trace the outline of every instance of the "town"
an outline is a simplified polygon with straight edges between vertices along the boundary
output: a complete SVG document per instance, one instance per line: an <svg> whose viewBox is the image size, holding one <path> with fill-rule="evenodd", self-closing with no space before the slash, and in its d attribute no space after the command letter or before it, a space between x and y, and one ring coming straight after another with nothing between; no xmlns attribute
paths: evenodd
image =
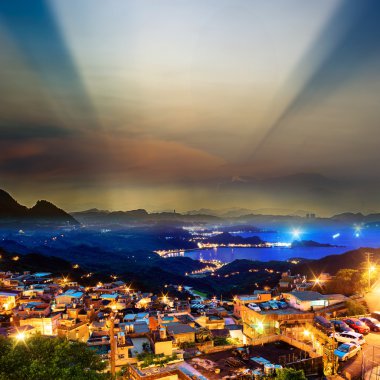
<svg viewBox="0 0 380 380"><path fill-rule="evenodd" d="M188 286L168 283L162 293L156 294L143 292L111 275L109 283L100 283L92 287L85 287L67 277L45 272L35 273L0 272L0 335L16 344L26 344L35 336L55 337L74 342L81 342L96 353L105 364L104 372L121 379L253 379L276 377L282 371L299 374L304 378L359 378L378 369L380 350L380 312L367 310L369 295L376 297L378 283L370 284L370 292L349 297L339 294L325 294L326 285L333 279L328 273L321 273L317 278L308 279L304 276L283 272L277 287L255 290L252 294L236 295L231 299L222 299L202 293ZM368 270L369 275L377 269L373 264Z"/></svg>

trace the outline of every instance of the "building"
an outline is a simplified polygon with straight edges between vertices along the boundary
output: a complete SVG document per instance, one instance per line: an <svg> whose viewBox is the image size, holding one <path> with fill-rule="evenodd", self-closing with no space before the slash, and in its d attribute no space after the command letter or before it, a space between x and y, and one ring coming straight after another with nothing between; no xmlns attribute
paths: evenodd
<svg viewBox="0 0 380 380"><path fill-rule="evenodd" d="M56 303L58 304L62 304L67 305L75 303L75 304L79 304L83 302L84 293L80 291L78 291L74 289L69 289L64 293L56 296Z"/></svg>
<svg viewBox="0 0 380 380"><path fill-rule="evenodd" d="M0 290L0 309L4 310L5 311L11 310L16 307L17 304L21 293L17 291L7 290Z"/></svg>
<svg viewBox="0 0 380 380"><path fill-rule="evenodd" d="M338 303L344 302L347 298L342 295L338 294L323 295L317 292L313 291L293 291L288 293L283 293L283 296L286 300L290 306L298 310L305 311L310 311L319 310Z"/></svg>
<svg viewBox="0 0 380 380"><path fill-rule="evenodd" d="M53 336L57 335L57 329L59 321L61 317L61 313L55 313L57 314L52 314L48 317L35 317L31 318L21 319L19 321L20 326L25 326L29 325L35 328L35 332L45 335Z"/></svg>
<svg viewBox="0 0 380 380"><path fill-rule="evenodd" d="M161 327L160 329L152 332L152 344L154 352L157 355L162 354L166 356L171 356L173 353L173 339L170 337L168 337L167 332L165 327Z"/></svg>
<svg viewBox="0 0 380 380"><path fill-rule="evenodd" d="M242 308L250 303L260 303L270 301L272 297L271 298L271 293L266 291L255 291L253 295L242 295L234 297L234 313L233 311L234 316L240 319L241 317L241 312Z"/></svg>
<svg viewBox="0 0 380 380"><path fill-rule="evenodd" d="M195 329L192 327L188 325L176 322L172 323L170 323L166 324L167 331L169 335L173 337L176 344L187 343L191 343L195 342Z"/></svg>
<svg viewBox="0 0 380 380"><path fill-rule="evenodd" d="M285 309L255 311L246 306L243 306L241 311L243 326L243 333L248 338L248 342L263 336L273 334L277 334L286 328L313 321L314 316L314 312L307 312L289 307Z"/></svg>
<svg viewBox="0 0 380 380"><path fill-rule="evenodd" d="M199 317L194 321L197 323L202 327L210 329L210 330L223 329L225 328L225 321L222 317L215 315L206 316L208 315L203 315Z"/></svg>
<svg viewBox="0 0 380 380"><path fill-rule="evenodd" d="M57 328L57 333L58 337L66 338L66 339L74 341L87 342L89 338L89 328L87 322L78 322L73 319L61 319Z"/></svg>

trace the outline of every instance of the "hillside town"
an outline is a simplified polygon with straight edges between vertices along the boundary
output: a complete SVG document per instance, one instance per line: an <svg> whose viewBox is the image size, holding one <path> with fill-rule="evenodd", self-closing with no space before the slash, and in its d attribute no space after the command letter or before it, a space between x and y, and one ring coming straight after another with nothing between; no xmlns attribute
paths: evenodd
<svg viewBox="0 0 380 380"><path fill-rule="evenodd" d="M308 281L304 276L283 273L276 288L257 290L247 295L236 295L233 299L225 300L212 297L180 284L167 284L163 294L144 293L113 276L110 283L100 283L92 287L84 287L67 277L54 275L50 273L25 273L0 272L0 334L16 342L25 342L35 334L82 342L97 353L107 365L106 371L125 379L245 379L271 377L286 367L302 371L307 378L337 377L354 378L363 370L359 353L370 343L380 343L380 312L347 318L347 306L349 302L364 303L364 299L359 295L349 298L341 294L321 294L321 285L331 280L329 274L323 273L316 279Z"/></svg>

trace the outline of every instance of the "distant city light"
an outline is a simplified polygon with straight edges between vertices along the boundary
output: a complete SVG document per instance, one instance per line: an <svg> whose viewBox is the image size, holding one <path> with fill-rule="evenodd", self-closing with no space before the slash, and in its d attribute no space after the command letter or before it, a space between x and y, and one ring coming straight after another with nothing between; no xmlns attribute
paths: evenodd
<svg viewBox="0 0 380 380"><path fill-rule="evenodd" d="M355 237L358 237L356 238L360 237L363 227L360 225L354 225Z"/></svg>
<svg viewBox="0 0 380 380"><path fill-rule="evenodd" d="M299 229L297 228L292 230L292 235L294 239L299 239L302 233L303 232Z"/></svg>

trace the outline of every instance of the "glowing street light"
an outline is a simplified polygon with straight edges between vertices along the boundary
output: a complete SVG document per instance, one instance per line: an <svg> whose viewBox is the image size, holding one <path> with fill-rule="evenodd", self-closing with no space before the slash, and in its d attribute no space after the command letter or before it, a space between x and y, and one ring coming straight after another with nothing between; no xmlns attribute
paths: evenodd
<svg viewBox="0 0 380 380"><path fill-rule="evenodd" d="M19 341L24 341L26 336L25 337L25 333L23 332L18 332L15 337L16 337L16 340Z"/></svg>

